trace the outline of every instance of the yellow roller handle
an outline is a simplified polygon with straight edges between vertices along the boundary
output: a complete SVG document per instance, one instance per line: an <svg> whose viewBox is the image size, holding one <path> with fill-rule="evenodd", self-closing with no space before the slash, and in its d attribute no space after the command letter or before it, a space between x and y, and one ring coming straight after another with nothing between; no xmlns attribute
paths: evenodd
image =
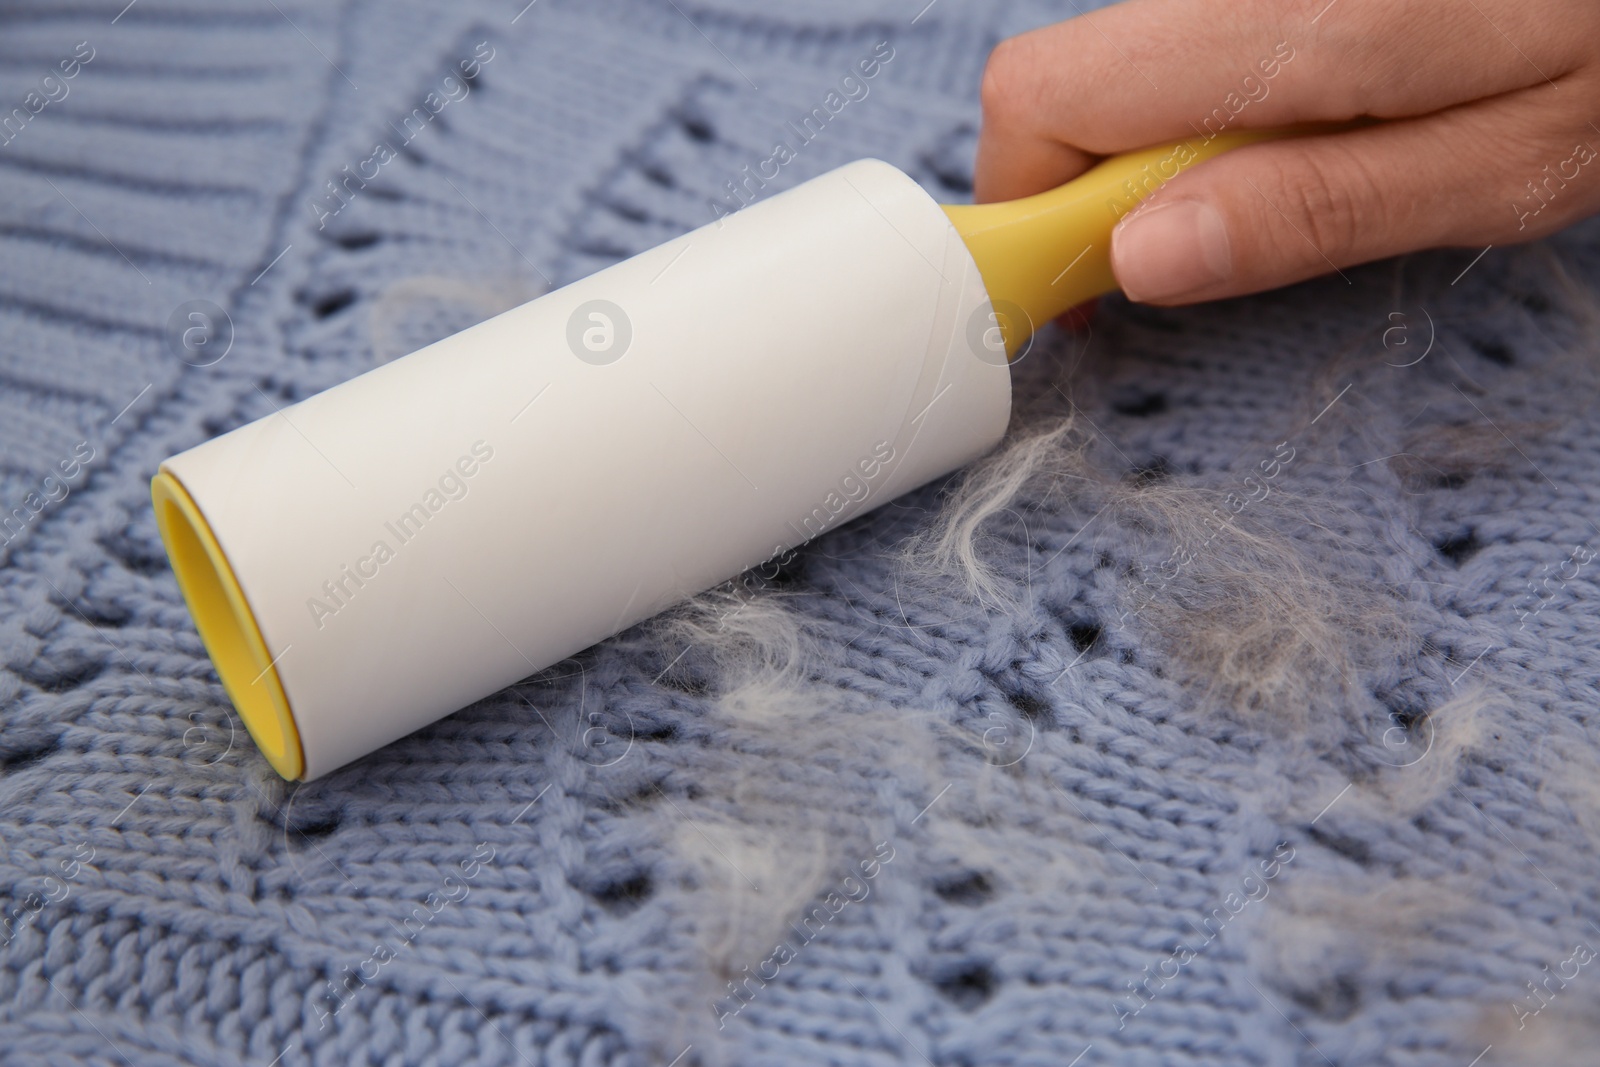
<svg viewBox="0 0 1600 1067"><path fill-rule="evenodd" d="M1021 199L981 205L952 205L943 207L972 254L994 306L1009 357L1014 357L1035 329L1074 306L1118 288L1110 263L1111 232L1122 218L1178 174L1228 150L1259 141L1318 132L1309 126L1289 129L1239 131L1169 143L1108 158L1074 180L1049 191Z"/></svg>

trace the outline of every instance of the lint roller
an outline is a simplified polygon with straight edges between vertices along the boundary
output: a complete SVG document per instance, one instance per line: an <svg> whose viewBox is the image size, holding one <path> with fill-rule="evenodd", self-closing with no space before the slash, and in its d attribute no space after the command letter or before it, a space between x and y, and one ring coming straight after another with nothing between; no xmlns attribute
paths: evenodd
<svg viewBox="0 0 1600 1067"><path fill-rule="evenodd" d="M1109 234L1120 217L1184 168L1264 134L1237 132L1116 156L1055 191L1004 204L942 207L901 170L872 159L844 166L168 459L151 482L158 525L180 587L224 687L261 752L285 779L313 779L981 456L1002 439L1011 407L1008 363L1039 323L1116 286L1109 263Z"/></svg>

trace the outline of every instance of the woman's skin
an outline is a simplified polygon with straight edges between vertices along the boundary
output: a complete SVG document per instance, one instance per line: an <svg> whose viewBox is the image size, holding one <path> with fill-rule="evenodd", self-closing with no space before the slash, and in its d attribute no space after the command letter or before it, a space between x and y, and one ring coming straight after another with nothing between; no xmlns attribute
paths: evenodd
<svg viewBox="0 0 1600 1067"><path fill-rule="evenodd" d="M1124 292L1134 300L1170 306L1255 292L1391 255L1437 246L1481 248L1534 240L1600 210L1600 0L1232 0L1127 0L1005 41L993 51L985 73L975 192L980 202L1016 198L1060 185L1106 155L1209 132L1370 118L1384 121L1340 132L1246 146L1185 171L1116 226L1111 261Z"/></svg>

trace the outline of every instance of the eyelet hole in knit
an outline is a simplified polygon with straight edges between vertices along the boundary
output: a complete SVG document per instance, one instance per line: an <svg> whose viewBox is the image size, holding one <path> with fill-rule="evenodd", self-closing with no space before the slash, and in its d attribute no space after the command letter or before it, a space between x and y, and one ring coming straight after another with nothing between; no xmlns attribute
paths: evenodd
<svg viewBox="0 0 1600 1067"><path fill-rule="evenodd" d="M1361 989L1356 978L1346 974L1340 974L1329 984L1314 990L1288 989L1289 998L1308 1011L1332 1022L1342 1022L1354 1015L1361 1005Z"/></svg>
<svg viewBox="0 0 1600 1067"><path fill-rule="evenodd" d="M107 665L103 660L82 662L54 672L48 677L36 683L42 691L54 694L64 693L89 682L103 673Z"/></svg>
<svg viewBox="0 0 1600 1067"><path fill-rule="evenodd" d="M681 670L681 664L679 669L670 669L656 680L655 684L688 696L701 697L709 695L712 690L710 683L698 675Z"/></svg>
<svg viewBox="0 0 1600 1067"><path fill-rule="evenodd" d="M347 251L355 251L365 249L380 243L383 239L381 234L374 232L354 232L330 238L340 248Z"/></svg>
<svg viewBox="0 0 1600 1067"><path fill-rule="evenodd" d="M1502 342L1497 340L1471 339L1468 344L1483 358L1498 366L1508 368L1514 365L1515 358L1510 348Z"/></svg>
<svg viewBox="0 0 1600 1067"><path fill-rule="evenodd" d="M1113 411L1128 417L1143 418L1162 414L1168 410L1168 401L1166 396L1160 392L1148 393L1142 392L1115 400L1111 405Z"/></svg>
<svg viewBox="0 0 1600 1067"><path fill-rule="evenodd" d="M342 289L320 296L308 297L307 302L313 317L319 320L327 319L352 306L358 300L358 293L353 289Z"/></svg>
<svg viewBox="0 0 1600 1067"><path fill-rule="evenodd" d="M1364 841L1320 827L1312 827L1308 835L1318 844L1362 868L1370 867L1373 859L1370 847Z"/></svg>
<svg viewBox="0 0 1600 1067"><path fill-rule="evenodd" d="M143 577L166 573L168 569L167 559L157 540L151 540L144 531L130 527L120 529L100 537L99 544L116 564L130 573ZM153 526L144 528L153 532Z"/></svg>
<svg viewBox="0 0 1600 1067"><path fill-rule="evenodd" d="M606 913L614 917L626 915L638 910L655 894L654 880L648 871L641 870L626 874L617 879L606 881L585 891Z"/></svg>
<svg viewBox="0 0 1600 1067"><path fill-rule="evenodd" d="M1142 463L1137 464L1130 468L1124 476L1126 481L1139 486L1149 486L1158 484L1169 479L1173 473L1169 462L1165 457L1157 455Z"/></svg>
<svg viewBox="0 0 1600 1067"><path fill-rule="evenodd" d="M664 721L654 724L641 723L634 728L633 737L640 742L656 741L672 741L678 739L680 732L677 723L670 721Z"/></svg>
<svg viewBox="0 0 1600 1067"><path fill-rule="evenodd" d="M1391 721L1408 735L1415 734L1418 730L1428 720L1428 710L1424 708L1418 708L1396 701L1386 705L1389 711Z"/></svg>
<svg viewBox="0 0 1600 1067"><path fill-rule="evenodd" d="M1077 652L1087 652L1092 649L1101 641L1103 630L1098 623L1090 621L1075 621L1067 625L1067 632Z"/></svg>
<svg viewBox="0 0 1600 1067"><path fill-rule="evenodd" d="M289 827L299 838L311 842L315 842L331 836L340 828L341 820L336 812L335 814L321 817L302 825L294 825Z"/></svg>
<svg viewBox="0 0 1600 1067"><path fill-rule="evenodd" d="M949 199L969 197L973 190L972 164L976 153L977 129L964 121L940 137L933 148L919 155L917 169L912 175L920 180L929 179L951 195Z"/></svg>
<svg viewBox="0 0 1600 1067"><path fill-rule="evenodd" d="M41 763L59 750L61 743L60 735L44 736L30 736L23 738L6 738L6 749L0 753L0 773L11 774Z"/></svg>
<svg viewBox="0 0 1600 1067"><path fill-rule="evenodd" d="M704 144L713 141L716 137L716 133L713 127L702 118L689 115L679 115L678 120L683 131L695 142Z"/></svg>
<svg viewBox="0 0 1600 1067"><path fill-rule="evenodd" d="M1434 547L1438 553L1456 567L1460 567L1483 547L1472 528L1450 534L1435 542Z"/></svg>
<svg viewBox="0 0 1600 1067"><path fill-rule="evenodd" d="M932 983L939 993L963 1010L970 1011L977 1009L992 998L999 984L989 964L973 961L935 977Z"/></svg>
<svg viewBox="0 0 1600 1067"><path fill-rule="evenodd" d="M1046 698L1015 688L1003 691L1008 702L1027 720L1034 721L1047 717L1050 710L1050 703Z"/></svg>
<svg viewBox="0 0 1600 1067"><path fill-rule="evenodd" d="M980 871L966 871L955 875L948 879L935 882L932 886L933 892L946 902L967 906L977 906L987 902L995 896L995 887L986 874Z"/></svg>

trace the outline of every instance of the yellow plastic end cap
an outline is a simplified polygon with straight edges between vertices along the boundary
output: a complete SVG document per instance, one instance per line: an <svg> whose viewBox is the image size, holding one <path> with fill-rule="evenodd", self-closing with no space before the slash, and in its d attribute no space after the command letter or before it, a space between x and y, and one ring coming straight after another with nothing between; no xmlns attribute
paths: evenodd
<svg viewBox="0 0 1600 1067"><path fill-rule="evenodd" d="M179 481L164 469L152 479L152 499L159 530L175 575L205 647L230 698L263 756L284 779L297 780L304 774L304 758L297 727L264 638L228 560L202 513Z"/></svg>

